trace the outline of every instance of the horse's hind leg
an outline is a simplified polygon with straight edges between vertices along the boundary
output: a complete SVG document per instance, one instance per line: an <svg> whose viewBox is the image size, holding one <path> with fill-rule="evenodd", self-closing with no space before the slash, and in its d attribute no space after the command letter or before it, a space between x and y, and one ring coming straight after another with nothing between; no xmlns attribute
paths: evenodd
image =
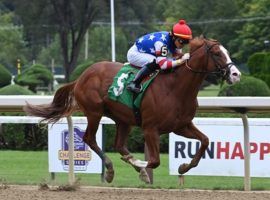
<svg viewBox="0 0 270 200"><path fill-rule="evenodd" d="M189 164L185 163L179 166L178 170L179 174L183 174L190 170L192 168L196 167L198 164L200 160L203 155L209 144L209 140L207 136L206 136L200 131L195 127L193 123L190 123L186 128L178 132L175 132L175 134L183 136L188 138L200 140L201 144L200 148L199 149Z"/></svg>
<svg viewBox="0 0 270 200"><path fill-rule="evenodd" d="M98 154L98 155L104 162L107 169L106 173L105 178L108 183L112 182L112 181L114 177L114 171L112 162L105 154L100 148L97 144L96 139L96 134L99 124L100 120L102 116L89 116L88 114L87 118L88 122L88 126L87 127L86 132L83 138L84 142L88 144L91 149Z"/></svg>
<svg viewBox="0 0 270 200"><path fill-rule="evenodd" d="M127 144L128 136L131 130L131 127L128 125L124 123L122 123L116 122L116 130L115 145L115 149L123 156L129 155L130 153L127 148Z"/></svg>
<svg viewBox="0 0 270 200"><path fill-rule="evenodd" d="M157 168L160 164L160 159L159 155L160 149L159 150L160 140L160 136L158 131L154 128L146 128L142 131L144 131L144 136L145 140L148 150L149 157L148 161L147 168Z"/></svg>
<svg viewBox="0 0 270 200"><path fill-rule="evenodd" d="M116 131L115 144L115 148L122 156L122 158L120 158L134 167L136 171L140 173L140 176L139 176L142 181L146 183L150 183L150 180L147 173L145 169L147 162L136 159L131 155L127 148L127 142L129 133L131 129L130 125L124 123L116 122Z"/></svg>

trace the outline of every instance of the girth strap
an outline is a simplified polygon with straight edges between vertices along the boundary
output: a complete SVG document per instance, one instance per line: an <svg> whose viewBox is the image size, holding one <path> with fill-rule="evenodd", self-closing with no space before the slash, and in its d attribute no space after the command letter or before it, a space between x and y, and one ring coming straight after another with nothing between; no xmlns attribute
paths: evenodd
<svg viewBox="0 0 270 200"><path fill-rule="evenodd" d="M138 126L141 126L142 121L141 116L140 110L137 106L136 108L135 101L136 97L137 99L138 93L133 93L133 112L135 117L136 123Z"/></svg>

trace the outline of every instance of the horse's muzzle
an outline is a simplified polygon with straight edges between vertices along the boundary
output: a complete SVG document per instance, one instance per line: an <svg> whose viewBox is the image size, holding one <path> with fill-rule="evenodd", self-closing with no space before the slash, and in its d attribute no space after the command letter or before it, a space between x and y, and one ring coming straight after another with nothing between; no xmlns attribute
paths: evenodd
<svg viewBox="0 0 270 200"><path fill-rule="evenodd" d="M226 82L229 84L233 84L240 81L241 75L241 73L233 63L232 63L227 67L229 68L229 72L227 76L226 77Z"/></svg>

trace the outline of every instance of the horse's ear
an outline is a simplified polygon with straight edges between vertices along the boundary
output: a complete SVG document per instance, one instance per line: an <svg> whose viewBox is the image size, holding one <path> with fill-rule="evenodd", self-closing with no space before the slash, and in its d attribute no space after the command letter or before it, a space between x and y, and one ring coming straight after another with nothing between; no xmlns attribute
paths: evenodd
<svg viewBox="0 0 270 200"><path fill-rule="evenodd" d="M199 37L201 39L205 39L205 37L202 33Z"/></svg>

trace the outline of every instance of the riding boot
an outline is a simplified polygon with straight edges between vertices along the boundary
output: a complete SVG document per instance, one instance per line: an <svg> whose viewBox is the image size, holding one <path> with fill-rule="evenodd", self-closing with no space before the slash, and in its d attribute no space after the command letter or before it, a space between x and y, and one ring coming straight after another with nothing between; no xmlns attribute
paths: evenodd
<svg viewBox="0 0 270 200"><path fill-rule="evenodd" d="M128 90L129 90L136 93L140 93L142 89L141 83L143 79L157 69L157 65L155 61L155 59L153 62L149 63L141 68L139 72L136 75L133 81L130 81L132 82L128 84L127 89Z"/></svg>

